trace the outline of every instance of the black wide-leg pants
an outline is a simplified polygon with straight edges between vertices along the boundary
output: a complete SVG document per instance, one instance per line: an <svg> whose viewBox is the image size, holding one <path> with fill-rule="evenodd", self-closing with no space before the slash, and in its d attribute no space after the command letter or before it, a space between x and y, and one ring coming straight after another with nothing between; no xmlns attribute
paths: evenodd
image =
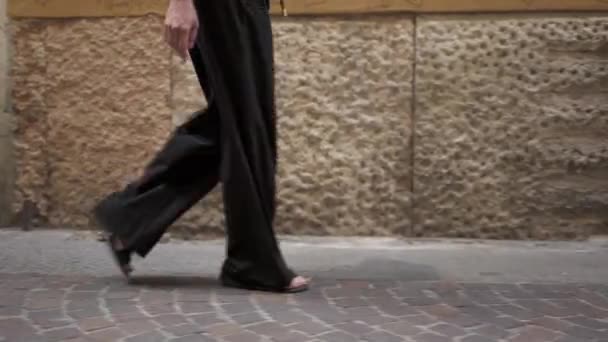
<svg viewBox="0 0 608 342"><path fill-rule="evenodd" d="M194 115L190 121L177 128L169 140L147 167L142 178L103 199L95 209L97 220L108 230L122 239L128 249L144 258L158 242L169 226L218 184L222 183L227 229L227 256L221 271L244 284L280 289L287 287L295 275L287 266L280 251L273 228L275 209L277 142L275 112L272 30L267 0L225 0L217 1L195 0L201 27L195 48L190 51L191 58L208 103L207 109Z"/></svg>

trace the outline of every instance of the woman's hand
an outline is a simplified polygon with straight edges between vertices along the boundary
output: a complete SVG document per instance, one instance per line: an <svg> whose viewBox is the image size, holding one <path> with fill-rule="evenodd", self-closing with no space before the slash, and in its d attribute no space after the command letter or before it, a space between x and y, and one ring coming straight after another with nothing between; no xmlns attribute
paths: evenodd
<svg viewBox="0 0 608 342"><path fill-rule="evenodd" d="M192 0L170 0L165 19L165 40L185 62L188 57L188 50L194 46L197 37L199 26L198 16Z"/></svg>

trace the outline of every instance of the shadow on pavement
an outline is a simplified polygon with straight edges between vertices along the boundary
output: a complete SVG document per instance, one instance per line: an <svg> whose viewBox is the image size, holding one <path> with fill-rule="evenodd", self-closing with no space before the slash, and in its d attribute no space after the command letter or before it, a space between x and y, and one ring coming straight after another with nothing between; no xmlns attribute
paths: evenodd
<svg viewBox="0 0 608 342"><path fill-rule="evenodd" d="M171 289L176 288L185 288L208 289L221 287L219 282L216 278L185 275L167 275L165 276L155 275L133 276L129 281L129 285L133 286L164 289L162 288L167 288Z"/></svg>

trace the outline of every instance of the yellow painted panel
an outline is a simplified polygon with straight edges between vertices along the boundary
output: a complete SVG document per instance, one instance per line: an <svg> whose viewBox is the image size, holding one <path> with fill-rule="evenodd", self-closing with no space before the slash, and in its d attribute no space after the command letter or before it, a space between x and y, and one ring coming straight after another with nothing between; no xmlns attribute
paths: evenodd
<svg viewBox="0 0 608 342"><path fill-rule="evenodd" d="M522 11L597 11L608 10L608 0L285 0L289 14L323 14L356 13L409 12L487 12ZM71 17L124 16L138 16L152 13L163 14L168 0L8 0L8 12L11 17L40 17L44 18ZM280 13L279 0L272 0L272 13L276 14Z"/></svg>

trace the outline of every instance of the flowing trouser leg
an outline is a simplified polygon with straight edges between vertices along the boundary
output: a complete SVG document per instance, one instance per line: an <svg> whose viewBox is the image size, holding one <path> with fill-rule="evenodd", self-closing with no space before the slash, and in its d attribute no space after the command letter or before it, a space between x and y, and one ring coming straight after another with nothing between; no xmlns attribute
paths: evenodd
<svg viewBox="0 0 608 342"><path fill-rule="evenodd" d="M288 286L295 275L287 266L278 245L273 228L275 207L276 143L274 99L273 49L271 24L266 0L233 0L211 1L197 0L205 40L201 45L204 54L208 55L209 69L214 71L212 77L214 97L221 123L221 158L220 176L222 182L227 225L227 257L221 273L247 286L270 288L280 290Z"/></svg>
<svg viewBox="0 0 608 342"><path fill-rule="evenodd" d="M206 111L194 115L192 119L176 129L172 136L145 169L144 177L126 186L123 190L110 194L97 205L94 211L96 218L109 232L117 235L129 249L144 257L149 253L172 223L217 185L219 178L219 140L220 124L216 107L211 103ZM212 97L212 92L208 85L208 73L205 69L199 49L192 49L191 57L196 66L197 74L208 97Z"/></svg>
<svg viewBox="0 0 608 342"><path fill-rule="evenodd" d="M215 186L219 179L223 184L224 203L227 226L227 257L222 268L222 274L248 287L282 290L287 287L295 275L287 266L280 251L273 229L275 208L276 142L272 32L267 2L263 0L231 0L213 1L195 0L202 28L195 48L191 53L193 62L210 103L208 113L197 117L179 129L148 167L142 179L107 197L97 208L97 216L104 226L121 237L128 247L144 256L153 248L169 225Z"/></svg>

